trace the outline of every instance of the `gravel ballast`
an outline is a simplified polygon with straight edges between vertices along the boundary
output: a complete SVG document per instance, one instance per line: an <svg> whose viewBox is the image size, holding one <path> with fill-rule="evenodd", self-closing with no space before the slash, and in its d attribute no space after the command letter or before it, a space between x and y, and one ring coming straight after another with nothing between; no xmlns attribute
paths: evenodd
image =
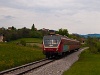
<svg viewBox="0 0 100 75"><path fill-rule="evenodd" d="M32 71L26 74L27 75L62 75L64 71L68 70L72 64L76 62L79 58L79 54L84 50L88 48L88 47L81 49L78 51L71 54L66 57L62 58L63 59L57 60L55 61L40 68L34 71Z"/></svg>

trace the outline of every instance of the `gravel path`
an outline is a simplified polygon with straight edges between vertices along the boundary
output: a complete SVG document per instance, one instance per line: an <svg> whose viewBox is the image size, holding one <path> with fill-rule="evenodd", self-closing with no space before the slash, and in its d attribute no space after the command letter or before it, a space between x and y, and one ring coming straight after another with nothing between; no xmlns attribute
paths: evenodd
<svg viewBox="0 0 100 75"><path fill-rule="evenodd" d="M68 70L72 64L76 62L79 58L78 55L84 50L88 48L89 47L82 49L76 52L71 54L64 58L56 61L52 63L46 65L40 68L35 71L32 71L31 73L25 74L28 75L62 75L64 71Z"/></svg>

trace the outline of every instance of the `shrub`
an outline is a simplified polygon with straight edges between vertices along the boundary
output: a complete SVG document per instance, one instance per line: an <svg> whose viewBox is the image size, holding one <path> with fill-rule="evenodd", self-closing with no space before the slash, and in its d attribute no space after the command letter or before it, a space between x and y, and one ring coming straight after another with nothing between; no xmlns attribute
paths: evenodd
<svg viewBox="0 0 100 75"><path fill-rule="evenodd" d="M20 42L21 45L26 46L26 41L22 40Z"/></svg>

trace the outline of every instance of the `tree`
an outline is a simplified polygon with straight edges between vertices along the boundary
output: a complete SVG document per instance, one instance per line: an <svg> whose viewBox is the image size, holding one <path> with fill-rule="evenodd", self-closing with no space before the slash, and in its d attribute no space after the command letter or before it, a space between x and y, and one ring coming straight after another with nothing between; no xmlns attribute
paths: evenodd
<svg viewBox="0 0 100 75"><path fill-rule="evenodd" d="M69 38L77 39L77 40L81 42L82 41L82 37L78 34L69 34Z"/></svg>
<svg viewBox="0 0 100 75"><path fill-rule="evenodd" d="M27 38L30 37L30 29L28 29L25 27L21 29L22 36L23 38Z"/></svg>
<svg viewBox="0 0 100 75"><path fill-rule="evenodd" d="M13 26L12 25L12 30L16 30L17 29Z"/></svg>
<svg viewBox="0 0 100 75"><path fill-rule="evenodd" d="M65 34L65 36L69 36L68 30L66 29L61 29L63 28L59 29L58 33L57 31L56 33L57 33L64 36Z"/></svg>
<svg viewBox="0 0 100 75"><path fill-rule="evenodd" d="M33 23L31 30L34 31L35 31L35 25Z"/></svg>
<svg viewBox="0 0 100 75"><path fill-rule="evenodd" d="M32 38L42 38L43 37L42 32L38 31L34 31L34 33L32 30L30 34Z"/></svg>

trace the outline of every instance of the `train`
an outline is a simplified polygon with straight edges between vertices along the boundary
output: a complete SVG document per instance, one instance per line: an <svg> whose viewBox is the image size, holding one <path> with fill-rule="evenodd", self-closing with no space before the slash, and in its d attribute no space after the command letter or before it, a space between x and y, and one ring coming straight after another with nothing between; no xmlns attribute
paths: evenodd
<svg viewBox="0 0 100 75"><path fill-rule="evenodd" d="M59 35L55 34L57 35L47 35L43 37L43 54L46 55L46 58L49 58L61 56L65 54L67 52L74 51L75 50L79 50L80 46L80 42L78 40L72 39L69 38L65 36Z"/></svg>

